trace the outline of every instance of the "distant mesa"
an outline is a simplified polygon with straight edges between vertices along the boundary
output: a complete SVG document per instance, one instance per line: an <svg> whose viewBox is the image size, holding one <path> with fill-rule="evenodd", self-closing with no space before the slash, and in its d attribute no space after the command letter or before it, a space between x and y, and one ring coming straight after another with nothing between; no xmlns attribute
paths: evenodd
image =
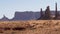
<svg viewBox="0 0 60 34"><path fill-rule="evenodd" d="M13 19L9 19L4 15L5 16L1 19L0 20L0 21L13 20L48 20L52 19L57 20L55 19L59 20L60 18L60 11L57 11L57 3L55 3L55 11L50 11L50 6L47 6L46 10L44 12L41 7L41 11L37 12L38 11L34 12L31 11L30 13L29 11L23 12L15 12L14 18Z"/></svg>
<svg viewBox="0 0 60 34"><path fill-rule="evenodd" d="M31 20L36 19L40 17L40 12L15 12L15 17L11 20Z"/></svg>
<svg viewBox="0 0 60 34"><path fill-rule="evenodd" d="M0 20L1 21L6 21L9 20L7 21L11 20L9 21L14 20L35 20L40 17L40 12L15 12L15 14L13 18L14 19L9 19L5 16L1 19Z"/></svg>

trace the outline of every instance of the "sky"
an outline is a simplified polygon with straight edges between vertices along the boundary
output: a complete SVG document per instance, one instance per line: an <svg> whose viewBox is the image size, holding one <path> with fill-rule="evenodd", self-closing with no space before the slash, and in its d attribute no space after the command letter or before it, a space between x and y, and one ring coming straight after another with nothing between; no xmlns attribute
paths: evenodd
<svg viewBox="0 0 60 34"><path fill-rule="evenodd" d="M35 11L33 12L37 11L41 11L40 10L41 7L44 11L48 5L49 7L50 5L50 10L55 10L55 5L56 1L58 5L58 10L60 10L60 0L0 0L0 19L4 17L3 16L4 14L7 18L12 19L13 18L16 11L20 11L18 12L24 11L22 12L27 11Z"/></svg>

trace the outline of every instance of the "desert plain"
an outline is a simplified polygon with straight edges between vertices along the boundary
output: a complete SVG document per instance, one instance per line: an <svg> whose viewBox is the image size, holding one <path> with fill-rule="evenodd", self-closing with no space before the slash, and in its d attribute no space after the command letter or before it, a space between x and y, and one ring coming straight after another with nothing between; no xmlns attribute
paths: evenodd
<svg viewBox="0 0 60 34"><path fill-rule="evenodd" d="M0 34L60 34L60 20L29 20L27 21L0 21Z"/></svg>

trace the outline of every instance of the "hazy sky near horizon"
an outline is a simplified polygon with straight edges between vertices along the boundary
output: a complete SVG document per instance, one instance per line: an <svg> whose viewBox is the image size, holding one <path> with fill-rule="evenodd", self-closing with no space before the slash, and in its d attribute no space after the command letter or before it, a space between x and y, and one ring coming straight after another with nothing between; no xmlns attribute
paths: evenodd
<svg viewBox="0 0 60 34"><path fill-rule="evenodd" d="M2 16L4 15L10 19L13 18L16 11L40 11L40 9L41 7L44 11L48 5L50 6L50 10L55 10L55 2L57 2L58 6L58 10L60 10L60 0L0 0L0 18L4 17Z"/></svg>

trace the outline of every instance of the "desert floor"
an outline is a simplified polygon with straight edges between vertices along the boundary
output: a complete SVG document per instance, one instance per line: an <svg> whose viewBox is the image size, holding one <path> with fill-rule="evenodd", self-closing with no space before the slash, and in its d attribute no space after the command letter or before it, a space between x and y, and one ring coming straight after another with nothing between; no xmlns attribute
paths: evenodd
<svg viewBox="0 0 60 34"><path fill-rule="evenodd" d="M60 34L60 20L29 20L27 21L0 21L0 34Z"/></svg>

